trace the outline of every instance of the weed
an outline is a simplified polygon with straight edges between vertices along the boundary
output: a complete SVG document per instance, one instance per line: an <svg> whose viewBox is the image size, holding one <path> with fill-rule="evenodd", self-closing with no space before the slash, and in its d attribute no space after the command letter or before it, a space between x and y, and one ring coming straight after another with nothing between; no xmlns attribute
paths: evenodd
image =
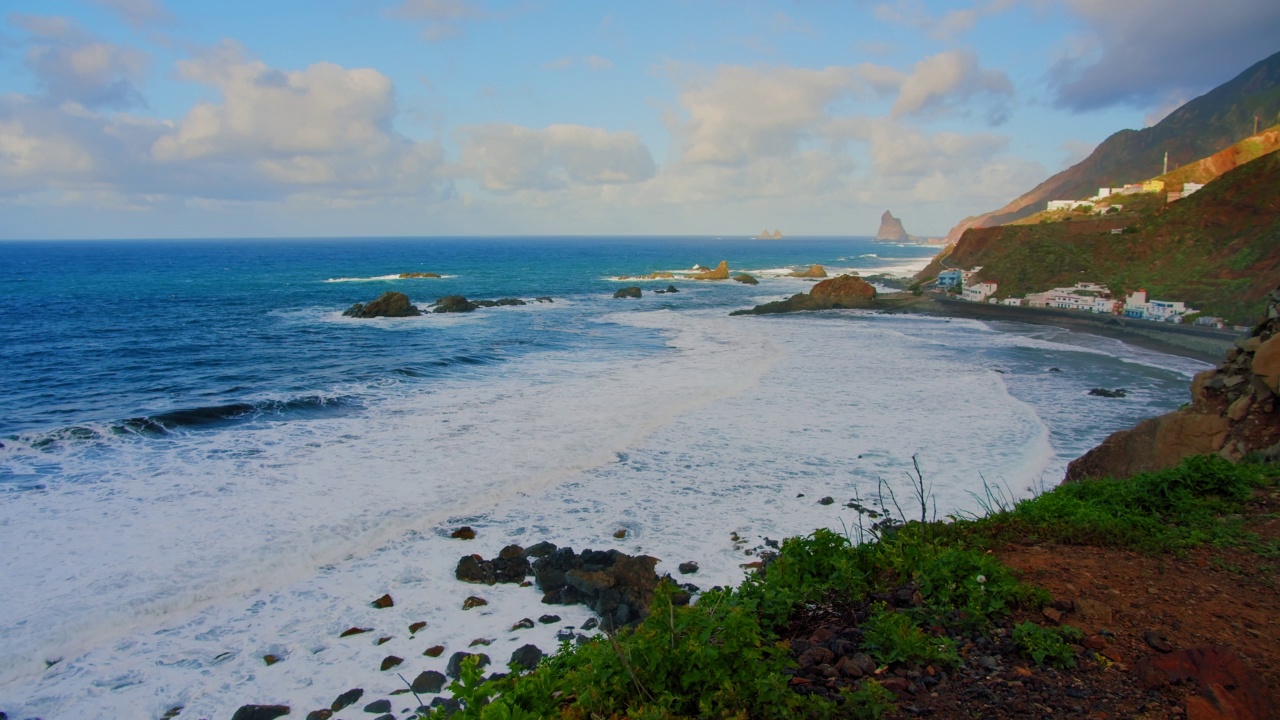
<svg viewBox="0 0 1280 720"><path fill-rule="evenodd" d="M1079 641L1082 637L1081 631L1071 626L1064 626L1049 628L1027 621L1015 625L1012 637L1019 650L1038 665L1049 665L1058 669L1072 668L1076 665L1075 654L1068 643Z"/></svg>
<svg viewBox="0 0 1280 720"><path fill-rule="evenodd" d="M871 616L864 625L864 647L882 664L911 661L955 666L960 662L953 640L949 638L928 635L905 613L889 611L882 602L874 608Z"/></svg>

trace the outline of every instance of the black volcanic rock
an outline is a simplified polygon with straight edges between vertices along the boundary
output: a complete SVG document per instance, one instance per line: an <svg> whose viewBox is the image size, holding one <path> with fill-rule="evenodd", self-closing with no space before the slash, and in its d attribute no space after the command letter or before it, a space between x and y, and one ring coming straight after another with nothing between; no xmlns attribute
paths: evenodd
<svg viewBox="0 0 1280 720"><path fill-rule="evenodd" d="M356 303L343 313L343 316L359 318L390 317L410 317L422 315L420 310L410 302L408 296L400 292L389 291L367 304Z"/></svg>

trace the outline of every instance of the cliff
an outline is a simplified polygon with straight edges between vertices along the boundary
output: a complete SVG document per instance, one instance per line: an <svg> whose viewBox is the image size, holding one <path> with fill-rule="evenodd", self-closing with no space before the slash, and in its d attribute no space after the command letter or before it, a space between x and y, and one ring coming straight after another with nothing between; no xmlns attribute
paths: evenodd
<svg viewBox="0 0 1280 720"><path fill-rule="evenodd" d="M1166 151L1171 162L1180 165L1211 155L1254 133L1256 121L1266 128L1280 120L1280 56L1279 52L1252 66L1230 81L1187 103L1153 126L1142 130L1122 130L1110 136L1083 161L1051 177L998 210L964 219L946 237L948 243L956 242L967 228L1001 225L1041 210L1049 199L1081 199L1094 195L1099 187L1111 187L1145 180L1161 174Z"/></svg>
<svg viewBox="0 0 1280 720"><path fill-rule="evenodd" d="M904 242L908 241L908 236L900 219L893 216L891 212L886 210L882 216L880 225L874 240L879 241Z"/></svg>
<svg viewBox="0 0 1280 720"><path fill-rule="evenodd" d="M1277 395L1280 389L1280 288L1268 294L1265 319L1246 338L1242 338L1218 368L1197 374L1191 384L1191 402L1177 411L1143 421L1133 428L1112 434L1103 443L1069 465L1066 479L1070 481L1087 478L1120 477L1174 467L1186 456L1215 453L1236 463L1250 453L1259 453L1271 460L1280 459L1280 415L1277 411Z"/></svg>

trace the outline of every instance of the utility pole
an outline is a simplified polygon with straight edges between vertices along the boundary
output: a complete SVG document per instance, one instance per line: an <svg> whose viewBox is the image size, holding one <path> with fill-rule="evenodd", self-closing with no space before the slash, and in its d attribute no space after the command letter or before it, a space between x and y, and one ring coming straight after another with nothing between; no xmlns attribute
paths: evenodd
<svg viewBox="0 0 1280 720"><path fill-rule="evenodd" d="M1168 174L1168 153L1167 149L1164 155L1163 170L1163 174Z"/></svg>
<svg viewBox="0 0 1280 720"><path fill-rule="evenodd" d="M1259 131L1259 127L1260 117L1255 114L1254 132L1252 134L1257 135Z"/></svg>

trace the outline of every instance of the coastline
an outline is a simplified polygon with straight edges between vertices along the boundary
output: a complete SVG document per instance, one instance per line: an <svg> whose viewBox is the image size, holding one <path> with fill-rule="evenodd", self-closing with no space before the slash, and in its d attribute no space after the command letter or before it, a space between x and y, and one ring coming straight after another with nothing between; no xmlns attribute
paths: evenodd
<svg viewBox="0 0 1280 720"><path fill-rule="evenodd" d="M1217 364L1234 344L1240 333L1149 322L1063 310L996 305L913 295L906 293L892 293L880 296L878 312L893 314L911 313L984 320L995 320L1051 326L1120 340L1143 348Z"/></svg>

